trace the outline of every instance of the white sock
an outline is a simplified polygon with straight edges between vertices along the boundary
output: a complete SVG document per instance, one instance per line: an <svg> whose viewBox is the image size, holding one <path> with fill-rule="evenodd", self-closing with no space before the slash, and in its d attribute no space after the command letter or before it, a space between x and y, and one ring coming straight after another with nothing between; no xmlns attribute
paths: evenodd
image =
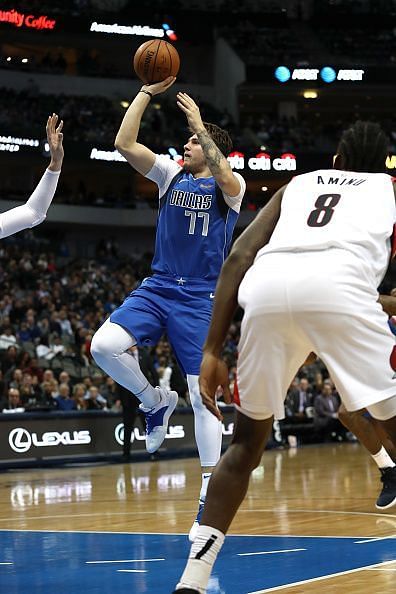
<svg viewBox="0 0 396 594"><path fill-rule="evenodd" d="M188 561L180 581L176 586L176 590L183 588L189 588L198 590L200 594L205 594L212 569L218 554L223 544L225 536L222 532L214 528L207 526L199 526L195 540L191 547Z"/></svg>
<svg viewBox="0 0 396 594"><path fill-rule="evenodd" d="M209 482L212 473L210 472L205 472L207 473L202 473L202 481L200 493L200 496L199 496L201 500L205 501L206 496Z"/></svg>
<svg viewBox="0 0 396 594"><path fill-rule="evenodd" d="M374 460L379 468L384 468L393 467L396 465L395 464L384 447L382 446L378 453L373 455L371 455Z"/></svg>

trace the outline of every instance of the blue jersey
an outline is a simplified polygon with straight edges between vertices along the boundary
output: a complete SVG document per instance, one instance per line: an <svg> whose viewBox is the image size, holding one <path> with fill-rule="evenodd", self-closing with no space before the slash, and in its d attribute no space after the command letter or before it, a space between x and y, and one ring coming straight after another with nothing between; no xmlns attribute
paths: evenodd
<svg viewBox="0 0 396 594"><path fill-rule="evenodd" d="M239 208L245 187L242 177L241 196L238 201L237 208L232 208L228 205L222 192L213 177L205 178L194 178L193 175L181 169L173 161L172 165L177 167L177 173L173 177L161 197L158 216L154 258L152 264L152 269L154 273L204 279L209 281L217 279L222 265L229 251L233 232L239 213Z"/></svg>
<svg viewBox="0 0 396 594"><path fill-rule="evenodd" d="M232 234L238 215L246 184L239 174L234 174L240 180L240 192L235 198L224 195L212 177L195 179L192 175L182 170L176 162L157 155L153 167L145 176L158 184L160 200L154 259L152 265L154 275L144 280L111 315L110 320L126 329L137 341L138 345L152 345L157 343L162 334L166 332L184 374L198 375L202 357L202 347L207 334L211 316L215 285L223 262L229 250Z"/></svg>

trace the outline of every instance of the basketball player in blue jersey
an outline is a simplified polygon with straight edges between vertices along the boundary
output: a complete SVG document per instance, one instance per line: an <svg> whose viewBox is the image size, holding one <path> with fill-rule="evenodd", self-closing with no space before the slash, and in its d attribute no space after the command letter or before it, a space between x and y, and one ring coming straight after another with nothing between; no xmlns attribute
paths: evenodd
<svg viewBox="0 0 396 594"><path fill-rule="evenodd" d="M197 105L186 93L177 93L177 105L186 116L191 134L184 147L184 167L165 157L157 155L137 141L141 119L152 97L167 90L174 82L176 78L170 77L164 81L142 87L128 109L116 138L115 146L135 170L157 184L159 189L159 211L152 271L153 275L145 280L105 322L92 338L91 352L97 364L116 381L128 389L139 398L146 420L146 449L154 453L161 445L166 435L169 417L177 405L178 393L150 385L129 349L135 345L154 345L166 333L179 363L187 378L191 402L195 417L195 433L202 469L202 486L200 491L198 516L190 532L190 540L194 538L202 511L211 471L219 460L222 436L221 423L203 406L199 391L198 379L203 345L209 325L216 282L222 265L228 253L233 232L246 186L242 177L232 171L226 157L232 148L231 140L227 132L215 125L203 122ZM226 402L232 401L228 390L224 396Z"/></svg>
<svg viewBox="0 0 396 594"><path fill-rule="evenodd" d="M25 204L14 208L0 214L0 238L5 238L27 228L31 228L41 223L46 217L47 211L51 203L55 193L64 157L62 127L63 129L63 121L58 122L58 117L55 113L48 117L46 126L46 130L51 160L49 165L35 189Z"/></svg>

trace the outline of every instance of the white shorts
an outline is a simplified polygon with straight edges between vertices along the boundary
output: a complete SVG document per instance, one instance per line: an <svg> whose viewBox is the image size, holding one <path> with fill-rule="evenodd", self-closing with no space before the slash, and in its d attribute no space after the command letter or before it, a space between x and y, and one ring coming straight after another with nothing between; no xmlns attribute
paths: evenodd
<svg viewBox="0 0 396 594"><path fill-rule="evenodd" d="M261 420L273 415L278 419L284 418L284 400L290 383L310 352L314 351L325 363L347 410L358 410L396 395L396 378L391 359L396 360L395 339L388 326L388 318L377 301L378 294L362 276L357 257L343 250L328 250L314 253L280 253L263 255L251 267L242 282L239 291L239 302L245 313L242 321L238 363L238 383L239 401L235 404L241 412L254 419Z"/></svg>

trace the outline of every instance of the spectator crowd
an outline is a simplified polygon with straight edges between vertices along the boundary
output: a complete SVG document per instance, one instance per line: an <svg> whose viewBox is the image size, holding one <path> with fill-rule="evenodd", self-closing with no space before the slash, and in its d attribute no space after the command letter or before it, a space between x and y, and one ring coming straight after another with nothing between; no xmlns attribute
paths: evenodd
<svg viewBox="0 0 396 594"><path fill-rule="evenodd" d="M1 242L0 250L0 413L7 414L17 411L121 410L122 389L95 365L90 353L91 339L98 327L149 272L151 255L121 254L115 245L98 244L96 260L73 258L59 248L41 242L35 233L29 232ZM216 26L213 35L227 39L247 65L259 66L302 61L307 66L317 53L338 58L390 64L396 63L396 32L390 26L370 32L358 27L340 31L329 27L299 27L288 19L304 20L347 5L358 14L361 6L395 6L395 2L303 0L287 3L289 13L272 26L257 18L263 3L258 0L248 0L244 3L220 0L176 0L172 8L190 11L210 11ZM0 126L2 136L43 139L43 125L49 113L58 112L65 123L65 143L113 148L114 138L128 104L108 97L41 93L37 83L28 75L24 90L0 88ZM360 115L355 112L336 120L322 119L318 113L283 118L276 112L242 110L238 125L226 110L221 111L196 96L204 120L215 122L229 131L238 150L293 152L307 151L332 153L342 130ZM301 368L289 387L285 402L285 419L280 425L282 436L292 444L297 441L350 439L338 419L339 396L322 362L316 360ZM73 48L73 64L69 53L55 45L51 48L44 44L31 54L9 56L4 45L0 58L0 73L7 70L103 77L130 77L131 72L101 61L101 55L94 49ZM188 134L184 116L168 96L156 96L150 104L141 123L139 140L156 152L163 153L171 146L180 153ZM82 0L46 2L19 0L14 4L16 9L74 16L113 12L126 17L136 9L135 4L124 0ZM73 187L61 178L56 202L136 208L139 202L127 186L120 196L105 187L100 195L88 191L82 179ZM189 405L187 387L167 340L164 336L157 346L144 350L144 356L150 358L161 386L178 390L180 405ZM224 350L229 369L231 388L235 381L240 322L237 317L228 334ZM0 198L21 198L13 193L5 172L0 181ZM396 120L388 119L380 122L396 149ZM162 14L169 4L163 0L152 0L152 10ZM278 2L266 2L266 13L281 13ZM229 19L218 23L226 9ZM301 42L306 36L310 41L309 47Z"/></svg>
<svg viewBox="0 0 396 594"><path fill-rule="evenodd" d="M49 247L30 232L2 241L0 249L0 411L4 414L21 411L92 411L122 411L122 389L95 364L90 353L90 345L93 334L104 320L139 283L149 272L151 254L137 256L120 254L114 244L108 249L102 244L98 246L96 261L68 257L55 245ZM299 441L346 439L346 434L336 416L340 400L326 369L319 359L308 365L303 366L289 388L285 403L285 419L280 426L285 441L291 436L298 436ZM187 406L189 402L186 382L176 362L165 335L155 347L142 349L141 355L153 366L160 385L177 390L179 394L179 406ZM224 357L228 364L231 390L235 384L237 351L241 317L237 316L228 333L224 349Z"/></svg>
<svg viewBox="0 0 396 594"><path fill-rule="evenodd" d="M71 410L120 409L120 388L95 365L90 353L90 342L95 331L104 320L139 283L142 278L148 274L151 254L133 257L118 254L116 246L110 242L100 242L97 251L98 260L72 259L64 255L61 249L49 251L48 246L28 232L1 242L0 251L0 277L1 281L0 308L0 410ZM162 384L176 386L182 399L186 397L186 386L166 340L162 340L150 353Z"/></svg>

